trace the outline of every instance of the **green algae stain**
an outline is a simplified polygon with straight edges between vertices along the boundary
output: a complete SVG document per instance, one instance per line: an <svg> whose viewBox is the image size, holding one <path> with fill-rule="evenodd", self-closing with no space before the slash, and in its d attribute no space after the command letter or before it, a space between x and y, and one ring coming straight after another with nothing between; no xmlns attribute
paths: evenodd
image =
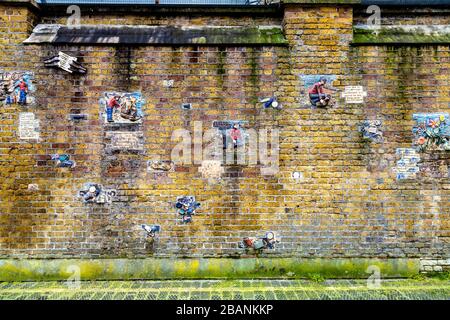
<svg viewBox="0 0 450 320"><path fill-rule="evenodd" d="M450 44L450 34L445 32L439 33L425 33L419 29L415 30L405 30L401 28L385 28L381 27L377 30L368 29L355 26L354 31L353 44Z"/></svg>
<svg viewBox="0 0 450 320"><path fill-rule="evenodd" d="M281 258L256 258L234 259L151 259L107 259L85 260L76 259L56 260L0 260L0 281L32 281L55 280L67 280L73 273L73 269L69 269L70 266L79 266L81 280L109 280L132 279L207 279L282 278L307 278L317 273L324 278L343 278L352 279L368 277L367 268L372 265L378 266L383 277L390 278L410 277L419 273L419 260L405 259L305 259Z"/></svg>
<svg viewBox="0 0 450 320"><path fill-rule="evenodd" d="M258 103L258 97L257 95L259 91L258 60L258 55L255 48L248 48L249 57L248 62L251 71L250 76L250 81L251 93L250 102L255 105Z"/></svg>

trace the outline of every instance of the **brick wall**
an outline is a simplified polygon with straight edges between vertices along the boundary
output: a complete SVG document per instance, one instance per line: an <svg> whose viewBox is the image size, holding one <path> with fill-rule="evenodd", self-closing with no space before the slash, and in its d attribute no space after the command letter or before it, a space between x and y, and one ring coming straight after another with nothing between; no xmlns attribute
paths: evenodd
<svg viewBox="0 0 450 320"><path fill-rule="evenodd" d="M135 47L22 45L34 22L30 9L0 7L3 22L11 29L21 19L20 37L11 44L9 36L2 33L0 68L5 71L34 71L35 105L3 105L0 121L0 157L2 165L0 189L0 257L61 257L222 256L250 256L236 245L243 237L263 235L267 231L275 231L282 240L274 249L264 251L261 255L313 257L449 257L449 152L421 153L420 171L415 179L397 180L394 170L399 159L397 148L412 148L413 113L449 112L448 70L450 48L446 46L432 47L356 47L349 45L352 39L353 11L350 6L290 6L279 16L249 16L240 19L227 16L189 17L82 15L82 23L103 24L111 23L193 25L283 25L289 47L139 46ZM244 120L249 128L278 128L280 132L280 169L275 176L261 176L261 166L226 165L220 181L206 179L199 170L200 164L176 165L173 172L156 173L148 170L147 160L168 160L177 142L170 139L175 128L193 132L195 121L201 121L204 132L211 127L214 120ZM106 124L100 118L99 100L105 92L140 92L145 100L143 123L132 125ZM337 104L329 109L311 108L307 97L306 78L312 75L334 76L332 84L337 90L349 85L363 85L368 94L364 104L348 104L336 93ZM44 68L42 61L60 50L77 57L88 70L87 75L73 75L57 69ZM110 204L85 204L76 194L89 181L118 192ZM357 127L366 119L380 119L383 123L384 139L380 144L363 141ZM193 195L201 205L191 224L182 223L175 207L177 197ZM19 138L20 114L31 111L39 122L39 141ZM68 153L77 165L73 168L56 168L49 155ZM144 223L161 225L163 232L150 244L139 226ZM275 95L283 105L283 110L264 109L258 99ZM41 17L41 22L65 23L64 17L50 15ZM70 121L69 114L87 114L87 120ZM121 150L115 151L112 137L117 137ZM181 103L192 103L192 110L182 110ZM166 86L167 80L173 80L173 86Z"/></svg>
<svg viewBox="0 0 450 320"><path fill-rule="evenodd" d="M377 213L372 218L374 223L378 226L380 239L390 239L399 247L394 251L415 255L435 255L444 257L448 255L449 232L448 228L449 214L449 160L448 151L420 153L419 172L415 180L391 180L389 171L396 167L396 162L402 157L395 153L397 148L411 148L411 144L414 140L411 129L414 125L413 114L448 112L450 99L448 90L449 80L445 75L450 64L448 59L450 51L448 46L384 47L355 47L351 53L351 62L348 69L350 73L359 74L362 83L368 91L367 103L360 116L365 118L382 120L384 129L384 139L383 143L366 146L359 152L359 156L366 171L370 173L369 184L360 187L367 197L361 207L369 209L376 208Z"/></svg>

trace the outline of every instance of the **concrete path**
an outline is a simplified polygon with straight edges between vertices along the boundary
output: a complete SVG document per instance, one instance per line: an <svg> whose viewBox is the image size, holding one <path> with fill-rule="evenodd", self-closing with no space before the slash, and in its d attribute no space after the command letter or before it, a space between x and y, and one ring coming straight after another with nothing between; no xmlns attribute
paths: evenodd
<svg viewBox="0 0 450 320"><path fill-rule="evenodd" d="M450 300L450 280L426 279L424 280L390 280L382 281L380 287L368 287L366 280L329 280L318 282L303 280L190 280L164 281L105 281L72 283L62 282L32 282L0 283L0 299L4 300L17 299L32 299L36 300L57 299L103 299L124 300L128 299L169 300L217 300L228 299L232 300L253 299L259 300L276 299L304 300L317 299L349 299L353 300L380 299L393 299L397 300L414 299L431 299Z"/></svg>

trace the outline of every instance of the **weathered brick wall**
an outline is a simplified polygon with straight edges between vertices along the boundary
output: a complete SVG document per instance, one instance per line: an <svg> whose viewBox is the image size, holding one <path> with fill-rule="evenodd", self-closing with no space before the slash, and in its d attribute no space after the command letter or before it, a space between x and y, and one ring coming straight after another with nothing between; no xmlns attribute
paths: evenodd
<svg viewBox="0 0 450 320"><path fill-rule="evenodd" d="M248 16L244 19L227 16L190 17L82 15L82 23L102 24L243 25L283 25L289 47L139 46L134 47L25 45L19 44L29 35L33 14L27 9L0 8L6 27L13 28L16 14L22 20L20 38L11 45L9 36L2 33L0 68L5 71L33 71L36 103L29 106L10 105L1 107L0 130L1 183L0 194L0 257L56 257L223 256L248 256L237 244L243 237L261 235L268 231L275 231L282 240L274 249L264 251L261 255L315 257L448 257L449 221L449 152L421 154L420 172L415 179L397 181L394 169L398 160L397 148L412 148L413 113L449 112L448 70L449 46L408 48L352 47L353 9L349 6L331 6L287 6L283 15L270 17ZM204 132L211 127L214 120L244 120L249 128L278 128L280 132L280 169L274 176L261 176L261 166L226 165L220 181L209 181L199 170L200 164L176 165L173 172L156 173L147 171L147 160L169 160L176 142L170 139L174 130L183 128L193 133L195 121L201 121ZM336 76L332 86L341 89L349 85L363 85L368 94L364 104L348 104L336 94L337 104L329 109L311 108L306 96L305 77L319 74ZM105 92L140 92L145 100L143 123L134 125L106 124L100 118L99 100ZM71 75L61 70L44 68L42 61L60 50L78 57L89 72L85 75ZM117 191L110 204L85 204L76 194L89 181ZM193 195L201 204L191 224L183 224L174 206L177 196ZM361 121L378 118L383 121L384 140L380 143L364 142L358 130ZM39 140L24 140L19 137L19 113L32 112L39 121ZM162 231L153 244L147 243L140 225L144 223L161 225ZM49 155L68 153L77 165L73 168L56 168ZM258 100L275 94L283 105L283 110L263 109ZM64 23L65 18L49 15L41 18L42 22ZM114 143L133 143L131 150L114 151ZM87 120L69 120L69 114L87 114ZM192 110L182 110L181 103L192 103ZM166 86L166 80L173 80L173 87Z"/></svg>
<svg viewBox="0 0 450 320"><path fill-rule="evenodd" d="M450 164L448 151L439 151L420 153L421 160L418 166L420 170L415 180L401 180L397 181L392 179L392 170L401 156L396 154L397 148L410 148L414 140L411 129L414 125L413 114L448 112L450 99L448 88L449 82L448 75L450 47L446 46L392 47L378 46L380 47L357 47L352 50L349 72L359 74L362 84L367 89L368 95L365 109L360 111L363 118L381 120L383 124L384 138L383 143L364 145L359 152L364 169L369 172L373 182L359 188L365 190L366 203L360 205L360 210L376 208L377 213L373 218L379 229L378 241L396 243L396 251L414 255L427 256L448 256L449 238L449 172Z"/></svg>

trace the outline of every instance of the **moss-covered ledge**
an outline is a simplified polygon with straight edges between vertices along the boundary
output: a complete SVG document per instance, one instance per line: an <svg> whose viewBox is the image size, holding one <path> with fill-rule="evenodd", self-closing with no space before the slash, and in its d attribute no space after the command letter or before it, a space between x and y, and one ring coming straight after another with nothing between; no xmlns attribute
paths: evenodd
<svg viewBox="0 0 450 320"><path fill-rule="evenodd" d="M384 26L374 27L376 26L359 25L354 27L354 35L352 45L380 45L387 44L391 45L400 44L400 45L407 44L450 44L450 26L446 25L404 25Z"/></svg>
<svg viewBox="0 0 450 320"><path fill-rule="evenodd" d="M82 25L77 28L71 28L64 25L54 24L40 24L34 28L30 37L23 42L26 44L44 44L48 43L52 44L121 45L191 45L195 44L202 45L235 45L252 46L263 45L282 46L287 45L287 41L284 36L281 26L259 26L255 27L215 26L185 26L181 27L171 26L119 25Z"/></svg>
<svg viewBox="0 0 450 320"><path fill-rule="evenodd" d="M147 258L145 259L95 259L91 260L77 259L14 259L0 260L0 281L47 281L66 280L73 275L76 270L80 271L81 280L108 280L159 279L215 279L276 278L310 278L319 275L324 278L368 278L371 274L366 272L369 266L378 266L382 278L407 278L419 273L420 264L418 259L310 259L284 258L254 258L232 259L223 258L193 259L181 259Z"/></svg>

